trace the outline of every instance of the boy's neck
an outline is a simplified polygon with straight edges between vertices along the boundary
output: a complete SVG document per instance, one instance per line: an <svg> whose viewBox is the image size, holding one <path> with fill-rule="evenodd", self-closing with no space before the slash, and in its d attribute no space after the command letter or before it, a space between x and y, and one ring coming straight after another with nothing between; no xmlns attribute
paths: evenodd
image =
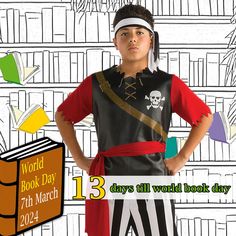
<svg viewBox="0 0 236 236"><path fill-rule="evenodd" d="M125 74L124 77L135 77L137 73L142 71L143 70L148 66L147 63L122 63L118 68L120 72Z"/></svg>

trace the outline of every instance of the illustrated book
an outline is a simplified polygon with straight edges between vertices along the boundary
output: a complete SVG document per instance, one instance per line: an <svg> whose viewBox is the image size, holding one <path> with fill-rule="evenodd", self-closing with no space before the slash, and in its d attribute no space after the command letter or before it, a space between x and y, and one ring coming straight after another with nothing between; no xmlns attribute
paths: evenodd
<svg viewBox="0 0 236 236"><path fill-rule="evenodd" d="M43 126L50 122L50 121L46 113L40 105L36 104L32 104L27 110L23 112L24 111L19 110L16 106L8 105L11 117L12 117L13 127L18 130L33 134L37 131Z"/></svg>
<svg viewBox="0 0 236 236"><path fill-rule="evenodd" d="M0 205L0 235L15 235L52 220L62 215L64 198L64 184L65 148L63 143L56 142L46 137L34 141L7 151L0 154L0 194L1 198Z"/></svg>
<svg viewBox="0 0 236 236"><path fill-rule="evenodd" d="M38 71L39 73L39 66L27 67L24 66L22 60L21 56L19 52L12 52L1 58L0 59L0 69L3 76L3 79L8 82L18 84L25 85Z"/></svg>
<svg viewBox="0 0 236 236"><path fill-rule="evenodd" d="M217 112L213 114L213 121L208 131L209 133L210 138L216 141L218 141L226 143L231 143L235 140L236 136L236 124L230 124L228 118L225 114L224 112Z"/></svg>

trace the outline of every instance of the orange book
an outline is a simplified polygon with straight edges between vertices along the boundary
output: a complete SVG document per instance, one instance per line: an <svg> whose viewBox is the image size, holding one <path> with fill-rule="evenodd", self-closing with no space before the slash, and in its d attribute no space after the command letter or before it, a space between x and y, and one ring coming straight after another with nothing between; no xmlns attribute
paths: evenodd
<svg viewBox="0 0 236 236"><path fill-rule="evenodd" d="M64 173L65 157L64 159L65 148L63 143L59 143L45 137L5 152L0 154L0 235L14 235L21 233L46 222L61 216L63 212L64 190Z"/></svg>

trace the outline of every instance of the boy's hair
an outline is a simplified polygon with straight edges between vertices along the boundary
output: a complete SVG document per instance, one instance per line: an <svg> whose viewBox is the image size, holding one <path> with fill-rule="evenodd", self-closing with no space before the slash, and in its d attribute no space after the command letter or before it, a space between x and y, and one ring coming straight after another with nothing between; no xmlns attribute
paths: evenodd
<svg viewBox="0 0 236 236"><path fill-rule="evenodd" d="M151 25L152 29L154 28L154 20L152 15L150 11L140 5L134 5L130 4L124 6L117 11L115 17L113 21L113 27L115 27L118 22L126 18L135 17L141 18L142 19L146 21Z"/></svg>

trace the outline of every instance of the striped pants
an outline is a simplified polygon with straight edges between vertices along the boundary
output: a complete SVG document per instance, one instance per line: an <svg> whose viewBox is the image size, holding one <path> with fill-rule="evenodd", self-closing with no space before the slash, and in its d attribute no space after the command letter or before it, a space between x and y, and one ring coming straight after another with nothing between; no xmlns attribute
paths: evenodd
<svg viewBox="0 0 236 236"><path fill-rule="evenodd" d="M111 236L127 236L131 225L133 229L136 236L178 236L177 231L175 223L175 212L173 202L169 200L155 200L151 199L147 200L109 200L110 233Z"/></svg>

